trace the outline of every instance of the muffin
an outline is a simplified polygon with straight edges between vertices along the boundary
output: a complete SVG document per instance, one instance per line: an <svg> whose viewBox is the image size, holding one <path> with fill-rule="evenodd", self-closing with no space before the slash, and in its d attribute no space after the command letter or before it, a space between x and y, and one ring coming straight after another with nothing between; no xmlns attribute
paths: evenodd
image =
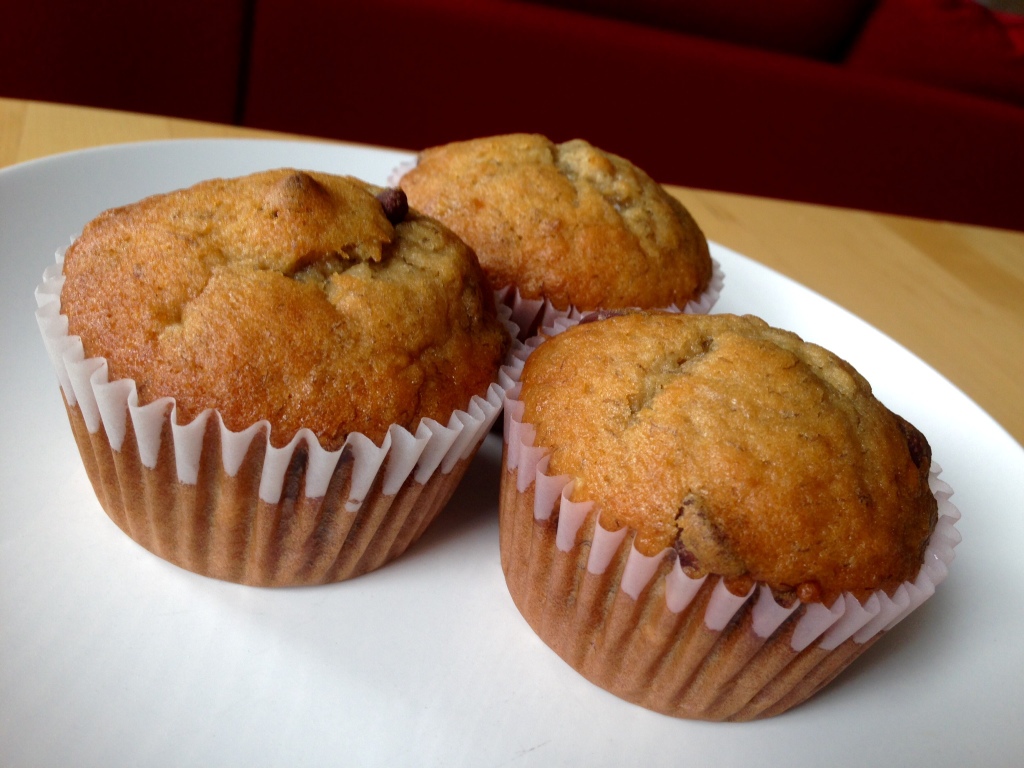
<svg viewBox="0 0 1024 768"><path fill-rule="evenodd" d="M604 308L675 308L706 312L717 297L722 277L715 276L706 238L684 206L631 162L577 139L557 145L541 135L513 134L454 143L422 151L415 166L398 180L413 206L443 221L473 247L494 289L504 291L511 307L523 303L514 316L529 331L535 320L548 324L555 316Z"/></svg>
<svg viewBox="0 0 1024 768"><path fill-rule="evenodd" d="M40 289L40 324L58 371L72 427L97 496L111 519L140 544L185 569L257 586L310 584L341 580L376 568L404 551L443 507L501 406L499 371L510 340L473 252L441 223L410 210L403 194L350 178L282 168L235 179L216 179L103 213L85 227Z"/></svg>
<svg viewBox="0 0 1024 768"><path fill-rule="evenodd" d="M824 349L751 317L630 312L576 325L536 346L507 402L500 522L502 565L513 601L539 636L584 677L623 698L667 715L708 720L746 720L779 714L811 696L930 594L944 577L958 539L949 489L934 474L927 439L873 397L870 386L850 365Z"/></svg>

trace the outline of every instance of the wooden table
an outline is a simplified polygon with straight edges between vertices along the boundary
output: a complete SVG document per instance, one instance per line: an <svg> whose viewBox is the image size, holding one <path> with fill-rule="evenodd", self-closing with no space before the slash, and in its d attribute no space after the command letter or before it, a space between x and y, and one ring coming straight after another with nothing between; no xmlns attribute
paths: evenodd
<svg viewBox="0 0 1024 768"><path fill-rule="evenodd" d="M689 207L709 238L781 272L838 303L904 345L952 381L1006 428L1018 442L1024 443L1024 233L930 221L685 188L673 187L672 191ZM56 153L105 144L177 138L222 137L283 137L274 133L182 120L0 98L0 167Z"/></svg>

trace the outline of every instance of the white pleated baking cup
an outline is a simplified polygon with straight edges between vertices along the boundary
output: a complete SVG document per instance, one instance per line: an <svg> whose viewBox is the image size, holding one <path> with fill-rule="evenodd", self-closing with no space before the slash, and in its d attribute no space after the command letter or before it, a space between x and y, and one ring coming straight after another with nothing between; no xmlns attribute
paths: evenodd
<svg viewBox="0 0 1024 768"><path fill-rule="evenodd" d="M388 187L398 188L403 176L418 165L418 159L414 158L400 163L396 167L392 169L388 176L386 183Z"/></svg>
<svg viewBox="0 0 1024 768"><path fill-rule="evenodd" d="M445 424L423 418L414 432L393 424L379 446L360 433L351 434L339 450L325 451L312 431L303 428L282 448L270 444L270 424L263 420L237 432L227 429L217 411L207 410L187 424L178 424L174 399L164 398L141 406L133 379L108 380L108 366L104 358L86 358L80 338L68 335L68 322L60 308L62 250L36 290L38 325L58 379L73 430L90 480L105 511L131 538L164 559L200 574L251 585L288 586L336 582L376 569L406 551L443 508L501 410L505 391L515 383L504 367L483 397L475 396ZM517 329L500 306L499 315L514 338Z"/></svg>
<svg viewBox="0 0 1024 768"><path fill-rule="evenodd" d="M564 323L575 324L592 311L570 307L564 310L555 308L548 299L524 299L515 286L505 286L495 292L496 301L509 307L512 319L520 328L519 340L523 341L536 334L538 329ZM712 275L706 288L699 297L689 301L681 307L675 304L658 309L666 312L693 314L708 314L719 299L724 283L724 274L718 261L712 258Z"/></svg>
<svg viewBox="0 0 1024 768"><path fill-rule="evenodd" d="M627 700L672 716L711 720L750 720L776 715L804 701L829 682L856 657L931 596L946 577L960 537L955 525L961 514L949 500L953 490L939 478L940 468L933 464L929 485L938 502L938 518L916 579L901 584L891 595L879 590L863 601L846 592L830 606L814 603L778 604L768 586L758 583L745 595L733 595L719 577L689 578L670 549L649 557L635 549L631 530L608 531L601 526L592 502L573 502L571 478L546 474L550 451L534 445L535 429L524 420L518 380L506 395L500 532L503 571L513 600L535 632L565 660L594 683ZM511 368L518 376L530 349L522 348L518 365Z"/></svg>

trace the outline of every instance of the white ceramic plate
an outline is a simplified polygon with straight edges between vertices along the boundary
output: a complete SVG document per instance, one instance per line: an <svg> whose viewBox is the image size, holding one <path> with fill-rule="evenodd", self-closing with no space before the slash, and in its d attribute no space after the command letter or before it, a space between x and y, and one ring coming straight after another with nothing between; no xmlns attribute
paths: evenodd
<svg viewBox="0 0 1024 768"><path fill-rule="evenodd" d="M119 146L44 159L0 172L0 227L3 417L0 460L0 764L14 766L584 765L707 766L1019 765L1024 755L1024 611L1021 545L1024 540L1024 451L976 405L914 356L839 307L736 253L716 246L727 283L717 311L753 312L837 351L869 377L882 400L916 424L929 438L963 515L957 558L942 588L819 696L782 717L748 724L710 724L669 719L618 700L579 677L532 634L507 595L498 561L496 491L500 445L492 434L450 506L423 539L394 564L348 583L311 589L260 590L207 579L172 567L134 544L108 520L95 499L81 465L34 319L33 289L56 250L102 209L208 178L286 165L353 174L381 184L404 155L336 145L209 140Z"/></svg>

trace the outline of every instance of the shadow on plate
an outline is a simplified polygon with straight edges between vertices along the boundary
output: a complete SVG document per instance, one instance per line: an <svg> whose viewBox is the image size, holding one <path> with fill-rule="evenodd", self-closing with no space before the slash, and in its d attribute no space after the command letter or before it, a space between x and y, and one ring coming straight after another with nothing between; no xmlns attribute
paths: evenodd
<svg viewBox="0 0 1024 768"><path fill-rule="evenodd" d="M501 439L492 434L487 437L449 502L422 536L400 559L405 560L428 554L438 547L448 547L456 539L493 526L496 534L501 466Z"/></svg>

